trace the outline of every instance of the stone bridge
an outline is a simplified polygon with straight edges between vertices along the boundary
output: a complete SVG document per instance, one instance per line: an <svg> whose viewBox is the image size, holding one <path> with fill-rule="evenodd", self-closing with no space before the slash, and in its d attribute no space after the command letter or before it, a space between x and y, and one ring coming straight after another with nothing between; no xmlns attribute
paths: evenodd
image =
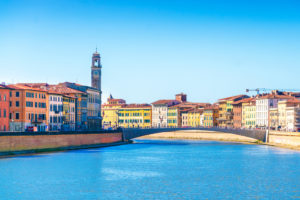
<svg viewBox="0 0 300 200"><path fill-rule="evenodd" d="M146 129L130 128L126 128L122 129L123 135L123 139L124 141L128 141L128 140L143 136L163 132L171 132L185 130L195 130L208 131L212 131L228 133L239 135L247 137L256 139L263 142L266 142L266 130L257 130L237 129L226 129L214 127L215 128L154 128Z"/></svg>

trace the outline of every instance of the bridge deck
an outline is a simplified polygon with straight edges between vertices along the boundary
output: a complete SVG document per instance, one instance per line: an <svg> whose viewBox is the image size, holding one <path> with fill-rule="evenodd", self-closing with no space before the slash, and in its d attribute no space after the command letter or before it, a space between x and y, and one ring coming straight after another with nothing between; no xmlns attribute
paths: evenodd
<svg viewBox="0 0 300 200"><path fill-rule="evenodd" d="M147 135L149 135L162 132L169 132L185 130L193 130L212 131L221 132L234 134L243 136L256 139L265 142L266 140L266 131L264 130L248 130L232 129L212 128L156 128L146 129L130 128L121 129L123 130L123 138L124 140L128 140Z"/></svg>

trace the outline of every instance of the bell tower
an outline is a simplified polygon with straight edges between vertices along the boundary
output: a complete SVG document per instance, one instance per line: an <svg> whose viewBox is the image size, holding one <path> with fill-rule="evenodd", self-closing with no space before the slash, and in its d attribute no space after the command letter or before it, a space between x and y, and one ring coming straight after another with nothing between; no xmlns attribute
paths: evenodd
<svg viewBox="0 0 300 200"><path fill-rule="evenodd" d="M92 58L91 75L91 86L94 88L98 89L100 92L101 95L101 71L102 67L101 63L101 59L100 55L97 51L97 48L95 54L94 52Z"/></svg>

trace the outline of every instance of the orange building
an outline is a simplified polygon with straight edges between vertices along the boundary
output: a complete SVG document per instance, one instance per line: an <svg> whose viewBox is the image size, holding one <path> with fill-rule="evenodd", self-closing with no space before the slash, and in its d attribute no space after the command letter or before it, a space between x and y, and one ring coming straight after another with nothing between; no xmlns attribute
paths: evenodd
<svg viewBox="0 0 300 200"><path fill-rule="evenodd" d="M23 84L17 84L8 86L14 89L10 93L10 111L9 115L10 123L10 131L47 131L47 91L45 90L30 87L29 85Z"/></svg>
<svg viewBox="0 0 300 200"><path fill-rule="evenodd" d="M0 131L9 131L9 100L10 88L4 85L0 85Z"/></svg>

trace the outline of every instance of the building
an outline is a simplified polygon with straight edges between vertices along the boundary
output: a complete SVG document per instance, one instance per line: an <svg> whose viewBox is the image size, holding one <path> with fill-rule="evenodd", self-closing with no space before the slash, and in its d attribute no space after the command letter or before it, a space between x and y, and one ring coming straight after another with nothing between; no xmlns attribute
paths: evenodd
<svg viewBox="0 0 300 200"><path fill-rule="evenodd" d="M188 119L188 113L189 109L182 111L181 116L181 123L180 127L185 128L189 126Z"/></svg>
<svg viewBox="0 0 300 200"><path fill-rule="evenodd" d="M47 100L48 96L47 91L42 89L31 87L30 85L22 84L17 84L8 86L14 89L10 92L10 112L9 116L10 120L10 131L46 131L48 126L47 123Z"/></svg>
<svg viewBox="0 0 300 200"><path fill-rule="evenodd" d="M86 121L87 121L86 125L81 129L88 130L100 130L101 128L101 96L98 89L92 87L81 85L76 83L64 82L65 83L60 83L59 85L83 92L85 95L83 99L83 95L80 99L78 97L77 99L82 101L84 104L81 104L81 108L83 112L86 116Z"/></svg>
<svg viewBox="0 0 300 200"><path fill-rule="evenodd" d="M76 97L65 95L63 97L63 119L62 130L65 131L75 131L75 125L76 121L75 119L76 113L75 109L76 109L75 103L76 101Z"/></svg>
<svg viewBox="0 0 300 200"><path fill-rule="evenodd" d="M116 128L118 127L119 117L119 108L121 108L126 105L126 101L122 99L114 99L112 95L110 95L110 96L107 100L107 102L102 105L102 122L103 128Z"/></svg>
<svg viewBox="0 0 300 200"><path fill-rule="evenodd" d="M290 99L286 100L283 100L278 102L278 127L280 130L287 131L298 131L300 127L299 121L300 115L300 100L296 99Z"/></svg>
<svg viewBox="0 0 300 200"><path fill-rule="evenodd" d="M168 108L175 105L179 104L180 102L176 100L159 100L157 101L152 103L152 127L155 128L164 128L168 127Z"/></svg>
<svg viewBox="0 0 300 200"><path fill-rule="evenodd" d="M243 101L242 104L242 128L251 129L256 127L256 99L254 98L248 98Z"/></svg>
<svg viewBox="0 0 300 200"><path fill-rule="evenodd" d="M102 67L100 54L98 53L96 48L96 52L94 53L92 57L91 74L91 88L88 88L89 99L88 104L89 102L88 111L88 119L89 129L98 129L102 127L101 107L102 101L101 102L102 97L101 82L102 75L101 71Z"/></svg>
<svg viewBox="0 0 300 200"><path fill-rule="evenodd" d="M242 126L242 105L243 99L232 103L233 109L232 108L233 114L233 127L236 128L241 128Z"/></svg>
<svg viewBox="0 0 300 200"><path fill-rule="evenodd" d="M188 102L184 102L174 106L175 107L177 108L178 123L178 127L182 127L181 126L186 123L183 123L182 121L184 118L183 119L182 114L192 110L195 110L203 108L210 105L209 103L196 103ZM201 114L199 125L202 126L203 122L203 117ZM185 125L183 126L189 126L189 124ZM191 117L191 114L190 115Z"/></svg>
<svg viewBox="0 0 300 200"><path fill-rule="evenodd" d="M152 110L152 108L150 104L128 104L130 105L125 105L118 109L119 121L118 127L127 128L151 128Z"/></svg>
<svg viewBox="0 0 300 200"><path fill-rule="evenodd" d="M88 113L88 94L79 90L68 87L65 84L61 83L57 85L47 85L47 90L55 91L64 95L65 96L66 95L74 98L75 100L75 130L79 131L82 130L87 130L88 128L87 111Z"/></svg>
<svg viewBox="0 0 300 200"><path fill-rule="evenodd" d="M167 127L172 128L177 128L178 126L178 120L179 122L178 115L178 107L175 105L173 106L168 107L167 116Z"/></svg>
<svg viewBox="0 0 300 200"><path fill-rule="evenodd" d="M181 94L176 94L175 96L175 100L176 100L181 103L183 103L187 102L187 95L183 93L179 93Z"/></svg>
<svg viewBox="0 0 300 200"><path fill-rule="evenodd" d="M272 130L276 130L276 132L279 128L278 108L270 108L269 111L269 119L270 129Z"/></svg>
<svg viewBox="0 0 300 200"><path fill-rule="evenodd" d="M198 127L203 126L203 118L204 120L203 113L203 108L195 108L193 109L192 109L187 112L188 114L188 127Z"/></svg>
<svg viewBox="0 0 300 200"><path fill-rule="evenodd" d="M224 128L233 128L234 123L233 118L234 115L233 110L233 103L243 99L245 98L249 98L249 96L245 95L236 95L238 96L234 96L225 98L219 100L219 111L218 126Z"/></svg>
<svg viewBox="0 0 300 200"><path fill-rule="evenodd" d="M1 85L0 83L0 131L9 131L9 125L10 119L9 121L10 103L10 94L12 91L12 89L5 85Z"/></svg>
<svg viewBox="0 0 300 200"><path fill-rule="evenodd" d="M218 116L218 110L219 112L218 106L217 104L213 104L215 105L208 106L204 108L203 113L203 127L214 127L218 126L218 120L217 122Z"/></svg>
<svg viewBox="0 0 300 200"><path fill-rule="evenodd" d="M278 106L278 102L280 101L295 98L287 95L282 95L275 93L277 91L274 91L270 94L265 94L261 95L256 98L256 127L265 129L268 128L269 124L269 112L271 108L277 108Z"/></svg>
<svg viewBox="0 0 300 200"><path fill-rule="evenodd" d="M61 93L58 93L54 91L48 91L48 97L47 108L48 108L47 112L48 130L49 131L59 131L62 129L63 119L63 97Z"/></svg>

